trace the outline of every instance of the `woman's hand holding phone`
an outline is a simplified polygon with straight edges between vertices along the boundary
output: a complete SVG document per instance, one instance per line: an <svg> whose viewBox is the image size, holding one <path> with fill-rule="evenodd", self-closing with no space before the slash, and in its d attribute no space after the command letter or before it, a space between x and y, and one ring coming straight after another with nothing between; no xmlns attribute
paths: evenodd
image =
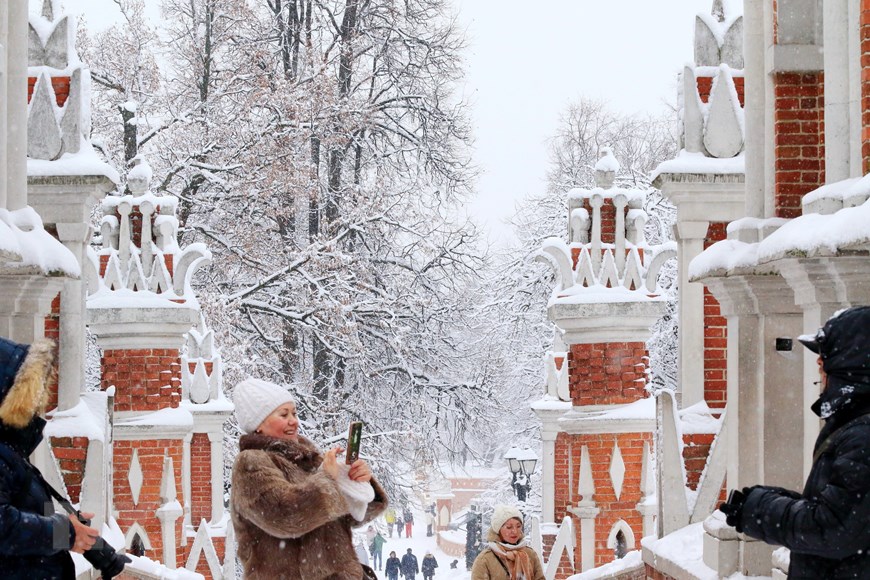
<svg viewBox="0 0 870 580"><path fill-rule="evenodd" d="M365 460L357 459L350 467L348 474L349 479L353 481L370 482L372 478L372 473Z"/></svg>

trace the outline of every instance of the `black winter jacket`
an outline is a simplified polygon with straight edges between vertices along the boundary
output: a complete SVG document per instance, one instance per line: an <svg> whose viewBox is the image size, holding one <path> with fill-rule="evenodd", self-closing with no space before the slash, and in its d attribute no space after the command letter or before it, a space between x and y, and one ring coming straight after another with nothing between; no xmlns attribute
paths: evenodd
<svg viewBox="0 0 870 580"><path fill-rule="evenodd" d="M1 577L5 580L67 580L75 577L73 562L68 551L74 539L74 530L66 515L54 513L51 499L40 478L26 458L41 438L43 419L35 418L31 426L22 430L9 428L0 423L0 565Z"/></svg>
<svg viewBox="0 0 870 580"><path fill-rule="evenodd" d="M864 396L859 399L849 401L827 420L816 441L815 459L802 494L776 487L758 486L751 489L746 498L741 517L744 533L769 543L785 546L791 550L789 579L870 579L870 414L870 398Z"/></svg>

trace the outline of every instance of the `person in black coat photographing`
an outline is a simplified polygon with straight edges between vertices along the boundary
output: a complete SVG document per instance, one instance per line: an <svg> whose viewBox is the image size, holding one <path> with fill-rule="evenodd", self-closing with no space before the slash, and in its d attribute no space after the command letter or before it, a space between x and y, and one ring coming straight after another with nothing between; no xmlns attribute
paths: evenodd
<svg viewBox="0 0 870 580"><path fill-rule="evenodd" d="M802 493L771 486L756 486L733 491L719 508L726 516L727 523L746 535L790 549L789 579L853 578L870 580L870 430L870 306L848 308L836 314L813 336L801 336L798 340L818 356L823 392L811 408L825 423L816 441L812 467Z"/></svg>
<svg viewBox="0 0 870 580"><path fill-rule="evenodd" d="M90 527L88 519L94 515L80 513L46 483L39 471L30 463L29 458L42 439L46 422L40 415L47 399L49 379L53 372L54 350L52 341L40 340L31 345L23 345L0 337L0 575L5 580L73 580L76 576L70 552L81 553L107 579L119 574L129 560L100 539L98 530ZM52 497L65 504L70 514L54 513Z"/></svg>

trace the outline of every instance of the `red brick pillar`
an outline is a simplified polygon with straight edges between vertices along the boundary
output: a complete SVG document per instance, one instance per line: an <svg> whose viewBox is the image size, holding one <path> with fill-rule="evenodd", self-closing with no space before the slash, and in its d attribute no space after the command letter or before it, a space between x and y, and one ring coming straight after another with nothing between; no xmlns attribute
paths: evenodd
<svg viewBox="0 0 870 580"><path fill-rule="evenodd" d="M211 444L207 433L194 433L190 444L191 466L191 495L190 499L191 511L191 523L196 527L203 519L209 522L212 518L211 509L212 494L211 485Z"/></svg>
<svg viewBox="0 0 870 580"><path fill-rule="evenodd" d="M711 408L724 408L726 403L727 389L727 320L722 316L720 306L718 302L709 290L705 287L704 292L704 399ZM727 224L720 222L714 222L709 225L707 236L704 241L705 250L714 243L726 239L727 235L726 229Z"/></svg>
<svg viewBox="0 0 870 580"><path fill-rule="evenodd" d="M571 435L562 433L557 436L555 446L555 476L557 483L555 495L556 522L566 515L573 515L568 508L590 498L582 498L577 494L584 446L588 452L594 486L594 505L599 511L594 524L594 565L599 566L614 560L614 550L607 544L611 532L621 521L629 526L635 539L634 549L638 549L640 538L644 536L643 517L637 507L643 498L641 476L643 470L644 444L652 445L652 432L596 432ZM635 403L646 397L645 385L648 354L644 342L570 344L568 355L569 383L572 400L575 409ZM579 524L577 528L578 537L575 563L582 560L582 533ZM617 473L622 468L622 482L611 477L611 472ZM613 465L622 466L612 470Z"/></svg>
<svg viewBox="0 0 870 580"><path fill-rule="evenodd" d="M183 458L183 441L179 439L156 439L152 440L114 440L114 504L117 514L117 522L122 531L127 531L136 523L146 531L152 550L145 554L148 558L163 561L163 545L161 524L155 514L162 504L160 494L164 468L164 457L168 455L173 461L176 490L181 490L182 486L180 466ZM184 551L181 547L182 533L182 525L175 525L177 553L176 565L180 567L184 564ZM135 492L135 482L131 481L131 470L134 460L134 452L138 463L141 474L142 481L138 488L138 498Z"/></svg>
<svg viewBox="0 0 870 580"><path fill-rule="evenodd" d="M57 353L61 339L59 331L60 325L60 305L61 303L60 292L51 303L51 313L45 317L44 330L45 337L56 342L55 353ZM58 405L58 379L55 374L49 386L49 393L46 410L56 409Z"/></svg>
<svg viewBox="0 0 870 580"><path fill-rule="evenodd" d="M101 384L104 389L113 385L117 387L115 398L115 411L156 411L161 409L178 407L180 400L180 358L178 349L126 349L104 350L102 358L102 373Z"/></svg>
<svg viewBox="0 0 870 580"><path fill-rule="evenodd" d="M776 135L775 146L775 166L774 179L775 213L776 217L793 218L802 214L801 201L803 195L824 184L824 82L822 73L775 73L774 78L775 111L774 130Z"/></svg>

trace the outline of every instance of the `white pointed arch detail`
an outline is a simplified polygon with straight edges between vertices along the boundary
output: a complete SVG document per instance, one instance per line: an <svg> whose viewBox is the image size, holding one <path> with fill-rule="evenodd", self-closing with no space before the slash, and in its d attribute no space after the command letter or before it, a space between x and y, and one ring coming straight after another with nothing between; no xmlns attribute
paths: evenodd
<svg viewBox="0 0 870 580"><path fill-rule="evenodd" d="M150 551L152 548L147 532L138 522L134 522L129 528L125 534L125 546L128 551L131 548L133 539L137 533L138 534L146 550Z"/></svg>
<svg viewBox="0 0 870 580"><path fill-rule="evenodd" d="M626 548L630 551L636 549L635 535L631 528L624 520L620 519L612 526L607 542L607 547L612 550L616 548L617 537L620 531L622 532L626 542Z"/></svg>

